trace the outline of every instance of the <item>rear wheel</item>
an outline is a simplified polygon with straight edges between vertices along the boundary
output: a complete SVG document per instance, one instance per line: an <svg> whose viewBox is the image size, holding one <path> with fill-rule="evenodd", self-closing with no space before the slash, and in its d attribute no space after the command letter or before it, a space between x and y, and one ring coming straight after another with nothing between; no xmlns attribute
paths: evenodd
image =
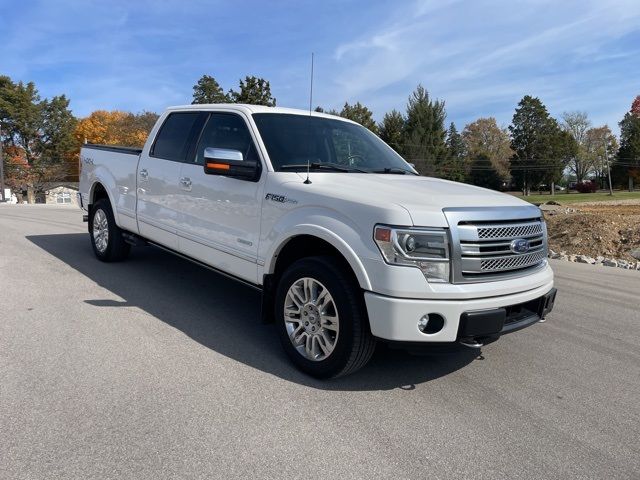
<svg viewBox="0 0 640 480"><path fill-rule="evenodd" d="M112 209L108 199L100 199L92 206L89 222L89 230L93 249L96 256L99 260L106 262L110 262L122 260L128 256L130 249L130 245L125 242L122 235L122 231L116 224Z"/></svg>
<svg viewBox="0 0 640 480"><path fill-rule="evenodd" d="M361 291L357 283L334 257L310 257L295 262L283 273L277 288L275 307L276 324L283 347L295 365L306 373L319 378L337 377L354 372L367 363L375 349L375 340L371 334Z"/></svg>

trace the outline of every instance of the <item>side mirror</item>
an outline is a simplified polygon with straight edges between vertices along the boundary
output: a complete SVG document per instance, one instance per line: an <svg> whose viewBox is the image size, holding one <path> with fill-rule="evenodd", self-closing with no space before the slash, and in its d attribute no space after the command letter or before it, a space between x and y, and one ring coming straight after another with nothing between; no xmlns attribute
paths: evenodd
<svg viewBox="0 0 640 480"><path fill-rule="evenodd" d="M204 171L206 174L227 176L254 181L256 181L259 175L259 166L257 162L244 160L242 152L238 150L207 147L204 151Z"/></svg>

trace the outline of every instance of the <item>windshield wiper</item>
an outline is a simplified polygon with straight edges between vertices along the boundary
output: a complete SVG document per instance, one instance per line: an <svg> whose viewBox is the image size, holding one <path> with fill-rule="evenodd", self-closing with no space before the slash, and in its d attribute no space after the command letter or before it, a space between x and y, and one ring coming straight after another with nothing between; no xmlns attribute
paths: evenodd
<svg viewBox="0 0 640 480"><path fill-rule="evenodd" d="M411 171L400 168L394 167L385 167L387 168L376 170L372 170L371 173L393 174L403 174L403 175L408 173L413 175L417 175L417 174Z"/></svg>
<svg viewBox="0 0 640 480"><path fill-rule="evenodd" d="M312 162L308 164L289 164L280 166L280 170L286 170L301 169L305 170L308 168L311 170L326 170L331 171L350 172L369 173L368 171L353 167L331 163L326 163Z"/></svg>

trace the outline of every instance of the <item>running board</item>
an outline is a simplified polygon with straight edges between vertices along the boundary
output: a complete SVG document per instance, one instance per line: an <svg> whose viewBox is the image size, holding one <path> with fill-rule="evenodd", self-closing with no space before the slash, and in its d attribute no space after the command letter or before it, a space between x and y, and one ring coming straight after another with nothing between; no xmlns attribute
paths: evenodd
<svg viewBox="0 0 640 480"><path fill-rule="evenodd" d="M148 246L149 244L146 240L139 236L129 232L123 232L122 235L125 242L130 245L138 247L139 246Z"/></svg>

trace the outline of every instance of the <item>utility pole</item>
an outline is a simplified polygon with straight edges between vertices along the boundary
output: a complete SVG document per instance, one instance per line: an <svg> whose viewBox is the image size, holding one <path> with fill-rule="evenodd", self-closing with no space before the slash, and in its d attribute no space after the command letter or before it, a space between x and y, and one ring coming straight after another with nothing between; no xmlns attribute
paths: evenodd
<svg viewBox="0 0 640 480"><path fill-rule="evenodd" d="M0 181L1 203L6 201L5 194L5 190L4 169L4 162L2 145L2 136L1 123L0 126Z"/></svg>
<svg viewBox="0 0 640 480"><path fill-rule="evenodd" d="M604 143L605 161L606 161L609 189L609 195L612 196L613 194L611 176L609 160L608 156L607 141L605 137Z"/></svg>

